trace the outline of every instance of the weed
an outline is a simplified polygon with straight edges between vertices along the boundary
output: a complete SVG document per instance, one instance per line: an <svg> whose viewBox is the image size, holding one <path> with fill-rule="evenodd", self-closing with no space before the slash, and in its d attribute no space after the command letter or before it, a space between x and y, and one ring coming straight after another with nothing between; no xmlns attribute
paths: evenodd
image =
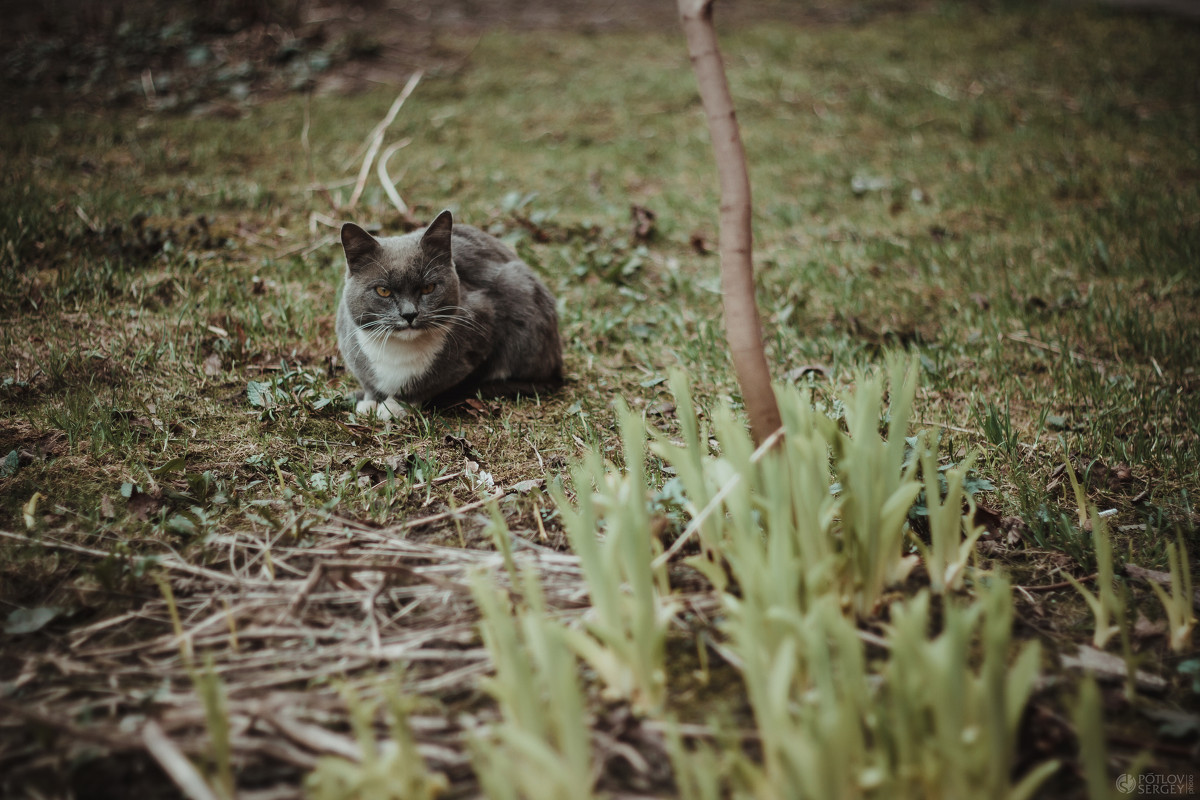
<svg viewBox="0 0 1200 800"><path fill-rule="evenodd" d="M1008 404L1006 403L1002 413L995 404L987 403L982 409L972 408L972 414L988 442L1002 449L1010 458L1015 455L1018 444L1018 438L1013 426Z"/></svg>

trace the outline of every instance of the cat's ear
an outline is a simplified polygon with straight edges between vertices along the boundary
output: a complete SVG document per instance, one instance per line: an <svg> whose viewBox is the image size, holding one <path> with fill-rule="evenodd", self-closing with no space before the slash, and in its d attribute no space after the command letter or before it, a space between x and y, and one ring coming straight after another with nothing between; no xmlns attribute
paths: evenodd
<svg viewBox="0 0 1200 800"><path fill-rule="evenodd" d="M366 231L353 223L345 223L341 229L341 240L349 268L353 272L357 272L359 268L365 264L375 260L375 255L380 246L378 240Z"/></svg>
<svg viewBox="0 0 1200 800"><path fill-rule="evenodd" d="M444 209L429 226L423 235L421 241L422 249L431 254L444 252L451 253L451 238L453 221L451 212Z"/></svg>

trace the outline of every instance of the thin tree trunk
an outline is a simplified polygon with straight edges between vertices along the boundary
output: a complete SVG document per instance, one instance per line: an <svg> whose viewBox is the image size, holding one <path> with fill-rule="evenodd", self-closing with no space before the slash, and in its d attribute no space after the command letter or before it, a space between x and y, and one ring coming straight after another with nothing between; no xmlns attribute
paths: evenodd
<svg viewBox="0 0 1200 800"><path fill-rule="evenodd" d="M755 442L759 445L781 426L780 415L772 388L755 298L752 261L751 194L745 155L713 23L712 0L678 0L680 15L710 132L720 183L719 245L726 333L736 374L741 388Z"/></svg>

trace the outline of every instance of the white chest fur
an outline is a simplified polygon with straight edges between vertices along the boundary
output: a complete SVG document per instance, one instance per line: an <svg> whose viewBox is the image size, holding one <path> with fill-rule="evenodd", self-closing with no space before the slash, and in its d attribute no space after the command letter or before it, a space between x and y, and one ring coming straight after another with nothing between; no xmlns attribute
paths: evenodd
<svg viewBox="0 0 1200 800"><path fill-rule="evenodd" d="M370 362L378 387L388 396L401 392L405 387L428 371L444 343L445 333L437 330L406 333L393 333L382 339L370 336L360 328L356 333L358 344Z"/></svg>

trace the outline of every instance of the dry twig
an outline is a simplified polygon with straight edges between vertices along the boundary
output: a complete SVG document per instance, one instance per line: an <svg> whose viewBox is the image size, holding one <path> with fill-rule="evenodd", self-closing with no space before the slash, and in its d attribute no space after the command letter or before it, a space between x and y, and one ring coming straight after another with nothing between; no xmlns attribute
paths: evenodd
<svg viewBox="0 0 1200 800"><path fill-rule="evenodd" d="M410 78L393 103L384 119L380 122L368 137L369 143L351 196L343 211L348 212L353 210L362 194L375 157L381 146L386 130L394 120L403 104L415 89L422 76L422 71L417 71Z"/></svg>

